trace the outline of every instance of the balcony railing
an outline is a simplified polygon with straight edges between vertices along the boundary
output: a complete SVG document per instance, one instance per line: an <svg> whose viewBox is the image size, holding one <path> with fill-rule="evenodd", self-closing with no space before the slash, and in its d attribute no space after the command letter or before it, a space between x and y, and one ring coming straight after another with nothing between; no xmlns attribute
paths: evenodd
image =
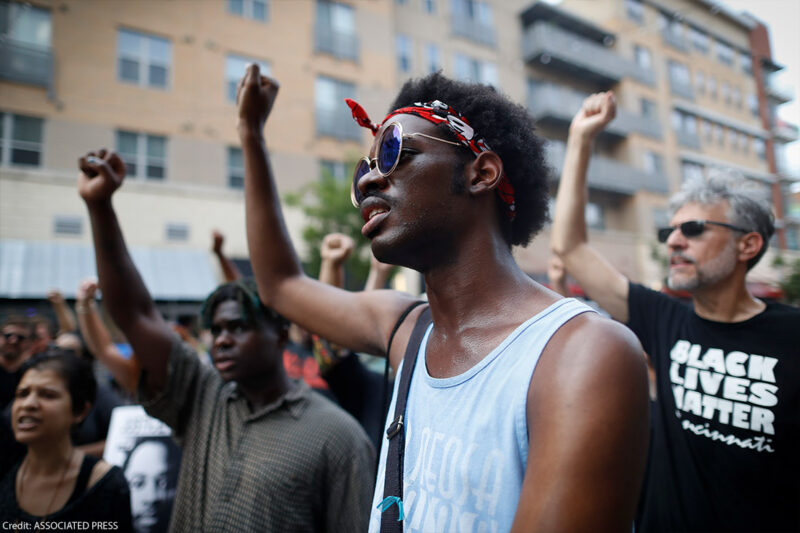
<svg viewBox="0 0 800 533"><path fill-rule="evenodd" d="M315 27L315 51L318 52L328 53L338 58L347 60L358 61L359 57L359 41L356 35L335 30L318 22Z"/></svg>
<svg viewBox="0 0 800 533"><path fill-rule="evenodd" d="M338 139L360 141L363 130L352 120L352 115L345 109L344 111L336 109L335 111L315 109L316 130L318 135L334 137Z"/></svg>
<svg viewBox="0 0 800 533"><path fill-rule="evenodd" d="M632 195L637 192L643 190L659 193L667 193L669 189L666 177L659 174L651 174L631 166L603 156L593 155L590 162L587 177L589 187L619 194ZM559 176L563 166L565 151L565 143L554 141L548 141L546 148L546 157L549 165Z"/></svg>
<svg viewBox="0 0 800 533"><path fill-rule="evenodd" d="M779 119L773 121L772 132L777 141L783 143L790 143L796 141L800 138L798 125L796 125L785 122Z"/></svg>
<svg viewBox="0 0 800 533"><path fill-rule="evenodd" d="M680 51L684 52L688 52L689 50L687 39L683 36L676 35L668 29L670 28L666 28L661 31L664 43Z"/></svg>
<svg viewBox="0 0 800 533"><path fill-rule="evenodd" d="M681 145L692 149L699 150L701 146L700 139L696 132L689 132L682 130L676 130L675 133L677 141Z"/></svg>
<svg viewBox="0 0 800 533"><path fill-rule="evenodd" d="M553 122L565 127L569 125L574 115L580 109L583 100L589 95L550 83L541 83L533 86L528 95L528 108L533 118L539 122ZM639 133L656 138L661 138L661 127L658 120L620 109L616 117L600 134L610 138L624 139L631 133Z"/></svg>
<svg viewBox="0 0 800 533"><path fill-rule="evenodd" d="M494 47L496 42L496 34L495 30L492 26L481 20L469 17L462 14L452 13L451 21L452 23L452 32L454 36L466 38L485 45Z"/></svg>
<svg viewBox="0 0 800 533"><path fill-rule="evenodd" d="M770 76L768 76L765 86L767 95L774 100L780 103L786 103L792 101L794 97L792 89L776 81Z"/></svg>
<svg viewBox="0 0 800 533"><path fill-rule="evenodd" d="M672 93L687 99L692 100L694 99L694 94L693 89L691 83L687 82L682 82L677 80L673 78L670 78L670 88Z"/></svg>
<svg viewBox="0 0 800 533"><path fill-rule="evenodd" d="M53 57L50 49L44 49L28 46L7 38L0 40L0 78L7 80L49 88L52 82L52 75Z"/></svg>
<svg viewBox="0 0 800 533"><path fill-rule="evenodd" d="M632 62L622 57L615 52L597 43L549 23L539 22L525 29L523 39L523 54L525 60L570 73L599 83L608 85L618 82L621 78L632 74L638 67Z"/></svg>

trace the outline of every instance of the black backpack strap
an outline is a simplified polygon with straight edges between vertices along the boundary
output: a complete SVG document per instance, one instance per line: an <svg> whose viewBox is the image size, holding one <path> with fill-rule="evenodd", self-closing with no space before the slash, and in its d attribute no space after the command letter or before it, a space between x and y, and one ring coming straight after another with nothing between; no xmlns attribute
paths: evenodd
<svg viewBox="0 0 800 533"><path fill-rule="evenodd" d="M379 414L380 418L378 422L378 427L382 427L387 414L391 394L389 384L390 358L389 356L394 338L401 325L412 311L417 307L427 302L422 300L418 300L409 305L400 316L394 326L389 338L386 352L382 396L382 407ZM376 458L376 465L378 464L379 458Z"/></svg>
<svg viewBox="0 0 800 533"><path fill-rule="evenodd" d="M426 307L420 315L411 334L404 356L393 421L385 433L389 443L386 461L383 500L378 507L382 510L380 533L401 533L403 529L402 522L404 515L402 507L404 457L405 445L405 414L407 399L413 373L417 359L417 355L424 335L432 319L430 307Z"/></svg>

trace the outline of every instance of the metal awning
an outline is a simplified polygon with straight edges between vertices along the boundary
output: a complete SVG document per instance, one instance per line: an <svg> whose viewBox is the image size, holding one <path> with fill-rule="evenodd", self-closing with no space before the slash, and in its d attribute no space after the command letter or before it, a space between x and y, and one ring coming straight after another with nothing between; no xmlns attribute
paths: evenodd
<svg viewBox="0 0 800 533"><path fill-rule="evenodd" d="M0 240L0 298L19 299L34 299L45 298L48 291L53 288L59 289L66 298L74 298L78 285L83 278L96 275L94 248L90 244L41 241L13 240ZM132 247L130 252L134 262L154 299L161 301L202 301L219 283L210 252L205 250Z"/></svg>

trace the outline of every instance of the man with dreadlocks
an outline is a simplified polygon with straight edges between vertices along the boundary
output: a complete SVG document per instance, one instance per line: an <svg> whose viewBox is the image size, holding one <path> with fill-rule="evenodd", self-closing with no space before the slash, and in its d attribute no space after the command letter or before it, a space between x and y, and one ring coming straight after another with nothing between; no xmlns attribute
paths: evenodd
<svg viewBox="0 0 800 533"><path fill-rule="evenodd" d="M374 449L358 423L344 411L311 390L304 382L288 380L282 362L282 350L287 338L288 321L261 303L253 281L236 281L221 286L210 295L203 306L202 319L213 335L212 356L215 369L202 364L191 347L180 341L160 315L128 252L110 199L125 177L125 166L117 154L100 150L81 157L78 189L87 206L93 231L99 282L110 315L129 340L142 365L139 393L148 412L168 424L183 447L183 458L170 528L174 532L320 531L350 533L366 527L374 470Z"/></svg>
<svg viewBox="0 0 800 533"><path fill-rule="evenodd" d="M244 153L247 230L250 253L261 299L291 320L330 341L355 350L384 355L399 372L390 409L370 522L370 531L630 531L644 466L647 443L648 399L646 369L637 340L630 332L572 299L565 299L531 280L515 263L510 246L526 244L547 219L547 175L542 146L527 112L490 87L452 81L437 73L405 84L382 123L374 125L359 104L348 102L357 121L377 135L370 152L356 167L351 195L365 222L362 229L379 261L413 268L424 275L429 303L409 310L415 302L407 295L389 290L354 293L323 285L304 275L286 231L265 144L264 127L279 87L251 64L238 89L239 133Z"/></svg>

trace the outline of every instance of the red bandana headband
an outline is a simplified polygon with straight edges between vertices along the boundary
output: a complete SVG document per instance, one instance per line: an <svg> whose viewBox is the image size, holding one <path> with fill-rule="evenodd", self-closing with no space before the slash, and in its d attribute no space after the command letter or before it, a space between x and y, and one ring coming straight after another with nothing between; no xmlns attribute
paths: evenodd
<svg viewBox="0 0 800 533"><path fill-rule="evenodd" d="M476 156L483 152L492 150L482 138L477 136L474 130L463 116L450 106L438 100L426 103L416 103L412 106L397 109L388 114L380 125L373 124L364 109L356 102L350 99L344 99L350 108L354 119L360 126L370 129L374 137L385 122L397 114L409 114L417 116L435 124L445 124L458 140ZM498 186L497 193L506 205L509 219L513 220L515 216L515 190L504 172Z"/></svg>

